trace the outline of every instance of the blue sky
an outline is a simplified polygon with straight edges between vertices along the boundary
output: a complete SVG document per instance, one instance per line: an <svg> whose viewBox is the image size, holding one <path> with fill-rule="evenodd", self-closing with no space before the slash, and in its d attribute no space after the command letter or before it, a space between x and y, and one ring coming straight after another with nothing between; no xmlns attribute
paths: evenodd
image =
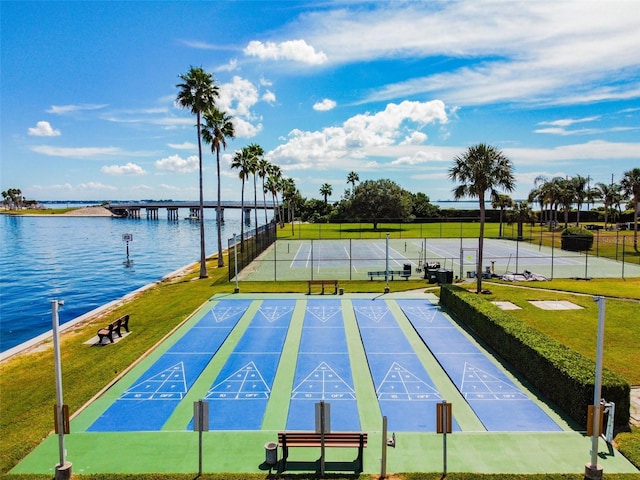
<svg viewBox="0 0 640 480"><path fill-rule="evenodd" d="M526 198L536 176L588 176L595 182L619 181L625 171L640 165L640 11L638 1L494 1L362 1L76 2L1 1L1 189L20 188L29 199L52 200L198 199L197 146L195 118L175 105L179 75L198 65L213 74L220 89L219 106L234 117L237 137L229 142L222 158L223 200L240 199L240 179L229 167L233 152L257 142L307 198L322 198L318 190L324 182L332 185L334 202L345 192L348 172L357 171L360 181L390 178L411 192L425 192L432 200L451 199L454 185L446 176L454 157L479 141L499 147L514 163L517 185L513 198ZM215 158L207 148L204 154L205 200L216 198Z"/></svg>

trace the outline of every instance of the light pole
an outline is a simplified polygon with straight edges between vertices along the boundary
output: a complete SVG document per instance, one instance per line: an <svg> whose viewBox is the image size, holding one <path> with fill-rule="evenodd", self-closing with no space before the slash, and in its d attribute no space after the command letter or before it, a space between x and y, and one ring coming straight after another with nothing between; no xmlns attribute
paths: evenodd
<svg viewBox="0 0 640 480"><path fill-rule="evenodd" d="M595 296L594 301L598 302L598 307L599 311L598 322L596 364L594 392L594 402L592 426L593 424L592 435L591 460L585 467L585 478L592 480L602 480L603 472L602 466L597 464L598 454L598 442L600 434L600 412L602 407L600 402L601 396L601 390L602 368L605 315L605 298L602 296Z"/></svg>
<svg viewBox="0 0 640 480"><path fill-rule="evenodd" d="M52 300L52 317L53 337L56 395L57 403L55 407L56 430L59 437L59 463L56 467L55 480L65 480L70 478L72 473L72 464L66 461L66 455L64 437L65 433L68 433L68 408L63 402L62 372L61 367L59 332L59 327L58 308L65 303L61 300Z"/></svg>

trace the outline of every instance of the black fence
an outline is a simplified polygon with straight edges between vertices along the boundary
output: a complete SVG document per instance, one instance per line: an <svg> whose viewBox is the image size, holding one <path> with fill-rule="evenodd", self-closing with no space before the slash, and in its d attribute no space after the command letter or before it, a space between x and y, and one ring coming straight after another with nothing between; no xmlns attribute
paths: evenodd
<svg viewBox="0 0 640 480"><path fill-rule="evenodd" d="M243 236L237 235L228 240L228 278L230 282L235 276L235 275L248 265L277 240L277 225L274 221L255 229L245 231Z"/></svg>

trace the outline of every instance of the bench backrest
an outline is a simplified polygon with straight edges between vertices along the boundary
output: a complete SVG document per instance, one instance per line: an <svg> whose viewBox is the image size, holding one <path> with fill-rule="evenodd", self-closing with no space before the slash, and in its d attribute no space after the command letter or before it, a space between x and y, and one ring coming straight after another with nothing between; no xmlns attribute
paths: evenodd
<svg viewBox="0 0 640 480"><path fill-rule="evenodd" d="M348 444L358 444L362 441L363 445L367 444L367 432L332 432L324 434L325 443L329 443L333 445ZM289 444L304 443L316 443L319 445L321 441L321 434L314 432L278 432L278 440L281 444L285 443Z"/></svg>

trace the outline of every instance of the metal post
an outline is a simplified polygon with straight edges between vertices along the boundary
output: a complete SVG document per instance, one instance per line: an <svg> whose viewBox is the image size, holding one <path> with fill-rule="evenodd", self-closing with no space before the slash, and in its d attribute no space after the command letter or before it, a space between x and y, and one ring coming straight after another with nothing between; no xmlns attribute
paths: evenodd
<svg viewBox="0 0 640 480"><path fill-rule="evenodd" d="M235 284L235 288L234 293L239 293L239 285L238 274L237 255L237 251L238 245L236 237L236 236L235 232L233 235L234 243L234 264Z"/></svg>
<svg viewBox="0 0 640 480"><path fill-rule="evenodd" d="M71 474L71 463L66 462L66 456L64 436L65 432L65 412L64 410L61 362L59 332L59 326L58 307L64 305L64 301L60 300L51 300L52 310L53 343L54 353L54 369L55 367L57 423L59 450L59 463L56 467L56 472L55 476L56 480L70 478Z"/></svg>
<svg viewBox="0 0 640 480"><path fill-rule="evenodd" d="M551 249L552 247L551 258L551 274L550 276L553 281L554 265L554 261L555 241L555 231L553 228L552 233L552 244Z"/></svg>
<svg viewBox="0 0 640 480"><path fill-rule="evenodd" d="M625 276L624 272L625 266L625 256L626 244L626 240L627 236L623 237L623 243L622 262L622 277L624 280Z"/></svg>
<svg viewBox="0 0 640 480"><path fill-rule="evenodd" d="M593 298L598 304L599 313L598 320L596 363L595 380L593 401L594 409L591 454L591 462L585 466L585 477L594 480L602 478L602 467L597 464L598 454L598 442L600 434L600 418L601 402L600 404L601 392L602 364L604 335L605 313L605 298L601 296L597 296Z"/></svg>
<svg viewBox="0 0 640 480"><path fill-rule="evenodd" d="M445 478L447 474L447 440L446 442L447 434L447 426L449 421L447 417L447 411L446 404L447 404L446 400L443 400L442 418L443 430L443 473L442 478Z"/></svg>
<svg viewBox="0 0 640 480"><path fill-rule="evenodd" d="M387 416L383 416L382 421L382 443L381 466L381 471L380 478L383 479L386 477L387 450Z"/></svg>
<svg viewBox="0 0 640 480"><path fill-rule="evenodd" d="M386 244L385 265L385 278L386 282L385 289L385 293L388 293L390 289L389 286L389 233L386 233Z"/></svg>
<svg viewBox="0 0 640 480"><path fill-rule="evenodd" d="M320 476L323 477L325 469L325 409L325 405L324 400L320 400L320 423L321 445L320 470Z"/></svg>
<svg viewBox="0 0 640 480"><path fill-rule="evenodd" d="M314 279L313 275L314 271L313 256L313 248L314 250L313 243L313 239L310 240L311 244L310 250L311 270L310 279L312 280Z"/></svg>

